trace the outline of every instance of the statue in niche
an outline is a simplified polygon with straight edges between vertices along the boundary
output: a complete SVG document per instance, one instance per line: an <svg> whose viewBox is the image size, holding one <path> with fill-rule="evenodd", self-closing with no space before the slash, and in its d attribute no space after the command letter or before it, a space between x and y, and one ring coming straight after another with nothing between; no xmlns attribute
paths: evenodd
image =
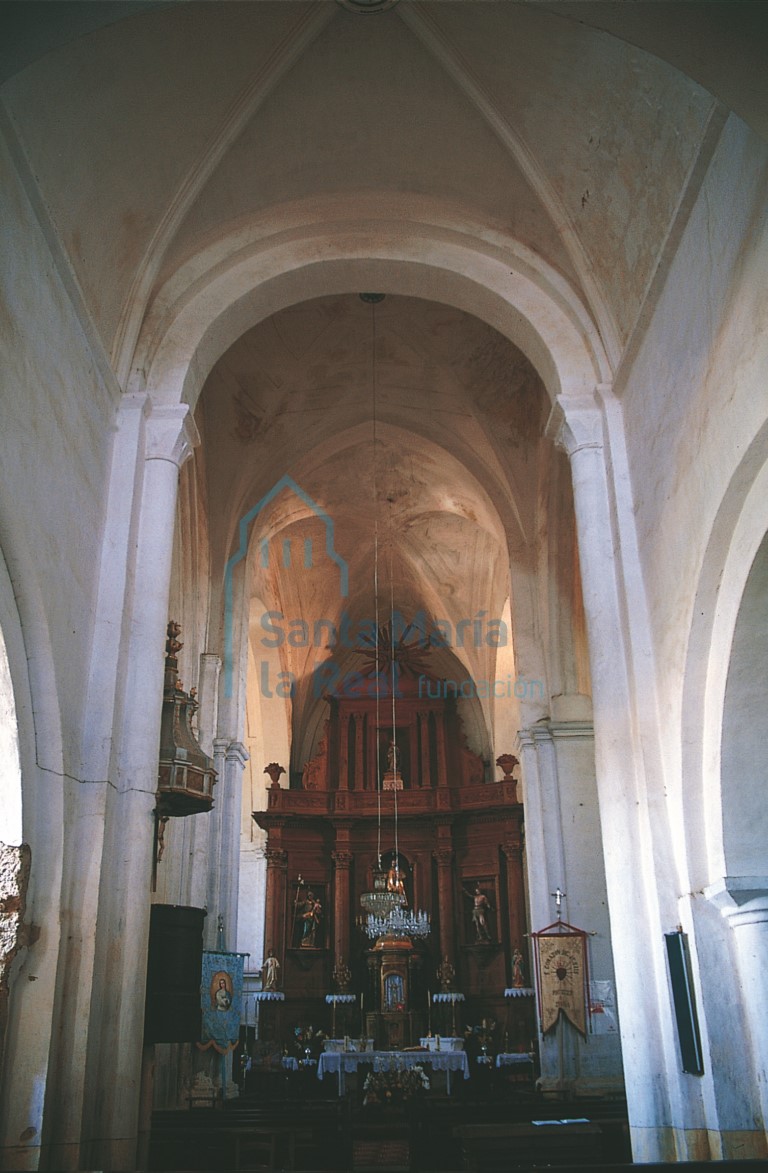
<svg viewBox="0 0 768 1173"><path fill-rule="evenodd" d="M403 779L400 770L401 750L393 738L389 743L386 754L387 769L382 780L382 789L387 790L399 790L403 789Z"/></svg>
<svg viewBox="0 0 768 1173"><path fill-rule="evenodd" d="M488 899L482 891L478 880L475 885L474 892L470 892L465 888L463 889L466 895L473 901L472 920L475 932L475 943L490 942L491 938L488 925L487 914L493 910Z"/></svg>
<svg viewBox="0 0 768 1173"><path fill-rule="evenodd" d="M393 860L388 870L386 886L387 891L396 893L405 899L404 875L399 867L396 860Z"/></svg>
<svg viewBox="0 0 768 1173"><path fill-rule="evenodd" d="M319 927L322 919L322 903L310 889L303 904L303 909L301 913L302 929L302 934L300 948L317 948Z"/></svg>
<svg viewBox="0 0 768 1173"><path fill-rule="evenodd" d="M264 961L262 973L263 981L263 989L266 991L276 991L278 986L278 974L280 965L271 948L270 948Z"/></svg>
<svg viewBox="0 0 768 1173"><path fill-rule="evenodd" d="M402 1010L404 1006L404 988L403 977L397 973L389 973L384 980L384 1011L391 1011Z"/></svg>

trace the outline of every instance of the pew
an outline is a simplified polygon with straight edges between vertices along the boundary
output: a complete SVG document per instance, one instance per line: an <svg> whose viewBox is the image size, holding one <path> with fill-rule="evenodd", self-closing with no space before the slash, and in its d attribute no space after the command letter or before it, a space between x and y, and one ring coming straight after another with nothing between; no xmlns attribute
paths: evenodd
<svg viewBox="0 0 768 1173"><path fill-rule="evenodd" d="M501 1173L529 1168L535 1164L543 1166L565 1164L592 1167L600 1164L602 1156L602 1129L597 1123L579 1123L567 1124L548 1121L541 1124L468 1124L454 1129L454 1135L460 1141L464 1173Z"/></svg>

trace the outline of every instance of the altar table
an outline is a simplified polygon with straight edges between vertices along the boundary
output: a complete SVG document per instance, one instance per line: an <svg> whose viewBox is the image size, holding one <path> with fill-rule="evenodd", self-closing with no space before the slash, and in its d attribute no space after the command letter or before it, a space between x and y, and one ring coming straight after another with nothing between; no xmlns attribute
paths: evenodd
<svg viewBox="0 0 768 1173"><path fill-rule="evenodd" d="M524 1053L499 1053L496 1057L496 1068L506 1066L533 1065L533 1054Z"/></svg>
<svg viewBox="0 0 768 1173"><path fill-rule="evenodd" d="M321 1080L325 1074L334 1073L338 1075L338 1095L345 1095L345 1073L355 1073L360 1064L372 1065L374 1071L383 1071L395 1068L411 1068L418 1065L431 1067L433 1071L446 1071L446 1092L451 1093L451 1072L461 1072L465 1080L471 1077L466 1053L462 1051L449 1052L445 1051L375 1051L371 1052L323 1052L319 1057L317 1077Z"/></svg>

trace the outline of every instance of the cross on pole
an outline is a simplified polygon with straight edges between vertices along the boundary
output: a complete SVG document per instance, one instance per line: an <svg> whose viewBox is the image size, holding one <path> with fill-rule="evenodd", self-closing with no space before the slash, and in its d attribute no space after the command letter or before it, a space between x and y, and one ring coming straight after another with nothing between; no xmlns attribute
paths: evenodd
<svg viewBox="0 0 768 1173"><path fill-rule="evenodd" d="M562 915L562 910L561 906L562 900L567 894L561 890L559 885L554 893L549 894L556 899L556 911L558 920L560 920Z"/></svg>

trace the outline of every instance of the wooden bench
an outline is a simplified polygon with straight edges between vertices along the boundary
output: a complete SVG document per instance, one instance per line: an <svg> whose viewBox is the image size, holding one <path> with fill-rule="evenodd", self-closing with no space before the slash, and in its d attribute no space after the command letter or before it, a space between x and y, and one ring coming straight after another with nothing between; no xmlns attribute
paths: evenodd
<svg viewBox="0 0 768 1173"><path fill-rule="evenodd" d="M234 1101L216 1109L201 1108L190 1111L157 1111L153 1113L149 1163L151 1169L285 1169L346 1169L351 1167L351 1141L348 1106L335 1099L326 1103L314 1101L262 1106Z"/></svg>
<svg viewBox="0 0 768 1173"><path fill-rule="evenodd" d="M565 1124L550 1121L540 1124L472 1124L454 1128L454 1135L461 1143L463 1169L468 1173L505 1173L512 1169L524 1169L536 1166L567 1164L582 1166L599 1165L602 1154L602 1132L600 1126L594 1123Z"/></svg>

